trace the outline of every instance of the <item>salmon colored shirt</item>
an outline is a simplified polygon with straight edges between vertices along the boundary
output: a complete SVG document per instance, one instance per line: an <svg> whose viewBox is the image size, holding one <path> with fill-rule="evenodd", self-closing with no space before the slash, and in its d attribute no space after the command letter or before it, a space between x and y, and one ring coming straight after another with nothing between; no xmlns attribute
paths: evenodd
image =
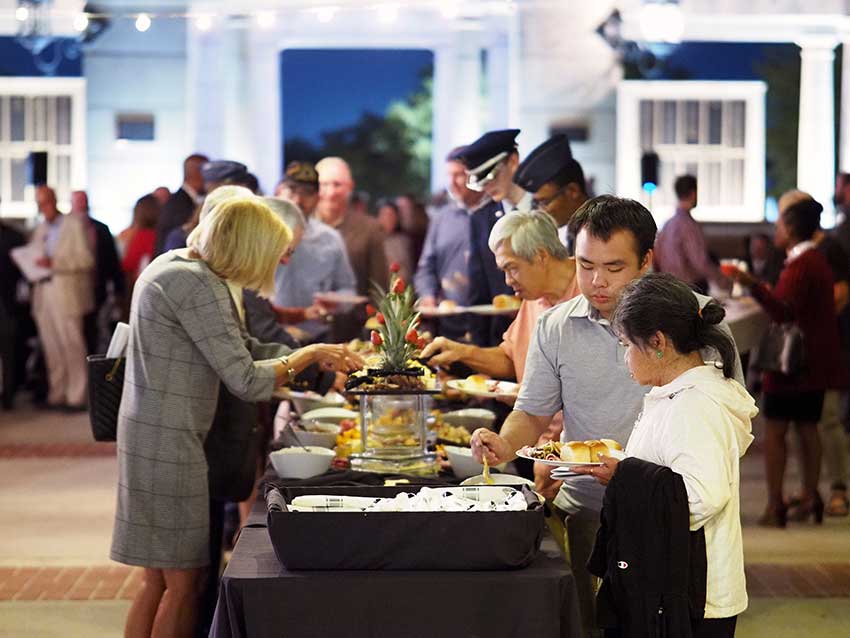
<svg viewBox="0 0 850 638"><path fill-rule="evenodd" d="M500 347L513 362L516 374L517 382L521 383L524 375L526 360L529 347L539 317L552 306L543 298L535 300L523 300L521 306L515 319L503 335L503 340ZM563 426L563 418L560 411L553 419L547 431L542 435L538 444L552 440L558 440ZM571 285L558 303L562 303L580 294L576 275Z"/></svg>

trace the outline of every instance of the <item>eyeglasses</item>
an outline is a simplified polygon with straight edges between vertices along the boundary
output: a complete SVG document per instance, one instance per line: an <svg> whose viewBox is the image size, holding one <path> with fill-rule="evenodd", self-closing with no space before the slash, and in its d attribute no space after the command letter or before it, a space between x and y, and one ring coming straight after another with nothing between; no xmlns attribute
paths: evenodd
<svg viewBox="0 0 850 638"><path fill-rule="evenodd" d="M568 185L565 185L548 198L542 199L535 197L533 201L536 206L540 208L547 209L549 206L551 204L559 198L567 191Z"/></svg>
<svg viewBox="0 0 850 638"><path fill-rule="evenodd" d="M505 162L501 160L483 177L479 179L476 174L469 174L467 180L467 188L477 192L482 192L485 186L496 179Z"/></svg>

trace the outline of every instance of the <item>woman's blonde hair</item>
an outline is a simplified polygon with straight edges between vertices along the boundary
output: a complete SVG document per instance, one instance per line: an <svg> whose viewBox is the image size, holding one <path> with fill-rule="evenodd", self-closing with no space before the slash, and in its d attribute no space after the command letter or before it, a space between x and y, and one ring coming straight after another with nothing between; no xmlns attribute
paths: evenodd
<svg viewBox="0 0 850 638"><path fill-rule="evenodd" d="M254 195L250 190L244 187L236 185L224 185L216 188L205 196L202 206L196 206L192 216L188 222L182 226L187 234L192 232L197 226L201 219L207 215L214 207L230 198L239 197L250 197Z"/></svg>
<svg viewBox="0 0 850 638"><path fill-rule="evenodd" d="M274 275L280 259L293 237L291 229L267 206L254 196L231 198L214 207L203 218L187 239L187 246L197 252L200 256L216 274L246 288L270 294L274 291Z"/></svg>

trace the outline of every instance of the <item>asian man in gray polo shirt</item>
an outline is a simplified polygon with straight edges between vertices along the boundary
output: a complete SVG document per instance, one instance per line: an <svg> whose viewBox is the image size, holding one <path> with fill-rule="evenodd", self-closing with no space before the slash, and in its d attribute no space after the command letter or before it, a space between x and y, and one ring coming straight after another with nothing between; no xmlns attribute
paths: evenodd
<svg viewBox="0 0 850 638"><path fill-rule="evenodd" d="M609 322L625 285L649 271L657 228L650 212L636 201L609 196L600 196L585 203L570 221L570 234L576 238L577 276L581 295L548 311L539 318L528 352L525 375L514 410L506 421L499 435L485 429L476 430L472 439L473 452L479 460L484 453L491 465L510 460L523 445L534 445L557 411L563 410L564 424L562 441L613 438L625 446L649 388L640 386L632 380L624 361L625 348L621 345ZM576 580L585 636L599 635L593 624L593 581L585 566L591 551L598 526L604 488L589 476L579 476L566 480L554 503L566 520L568 556ZM744 381L739 361L736 367L736 380ZM702 307L709 298L697 295ZM717 357L708 352L703 354L708 361ZM728 325L720 325L728 333Z"/></svg>

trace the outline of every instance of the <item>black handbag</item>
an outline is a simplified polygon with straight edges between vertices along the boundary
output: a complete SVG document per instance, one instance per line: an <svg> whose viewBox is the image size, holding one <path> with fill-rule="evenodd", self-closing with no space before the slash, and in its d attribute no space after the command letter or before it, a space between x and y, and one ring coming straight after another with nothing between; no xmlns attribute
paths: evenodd
<svg viewBox="0 0 850 638"><path fill-rule="evenodd" d="M780 373L789 376L795 376L805 369L805 345L803 335L797 324L791 322L779 324L772 321L763 335L758 347L754 366L763 371Z"/></svg>
<svg viewBox="0 0 850 638"><path fill-rule="evenodd" d="M104 355L92 355L87 357L89 414L94 441L109 442L116 440L117 420L122 394L125 370L125 358L108 358Z"/></svg>
<svg viewBox="0 0 850 638"><path fill-rule="evenodd" d="M218 402L213 422L204 444L208 467L209 496L217 500L238 502L249 498L255 483L261 433L258 425L256 405L241 400L233 395L221 383ZM118 411L120 406L125 370L125 358L107 358L103 355L92 355L87 357L88 371L89 414L94 440L102 442L116 441Z"/></svg>

